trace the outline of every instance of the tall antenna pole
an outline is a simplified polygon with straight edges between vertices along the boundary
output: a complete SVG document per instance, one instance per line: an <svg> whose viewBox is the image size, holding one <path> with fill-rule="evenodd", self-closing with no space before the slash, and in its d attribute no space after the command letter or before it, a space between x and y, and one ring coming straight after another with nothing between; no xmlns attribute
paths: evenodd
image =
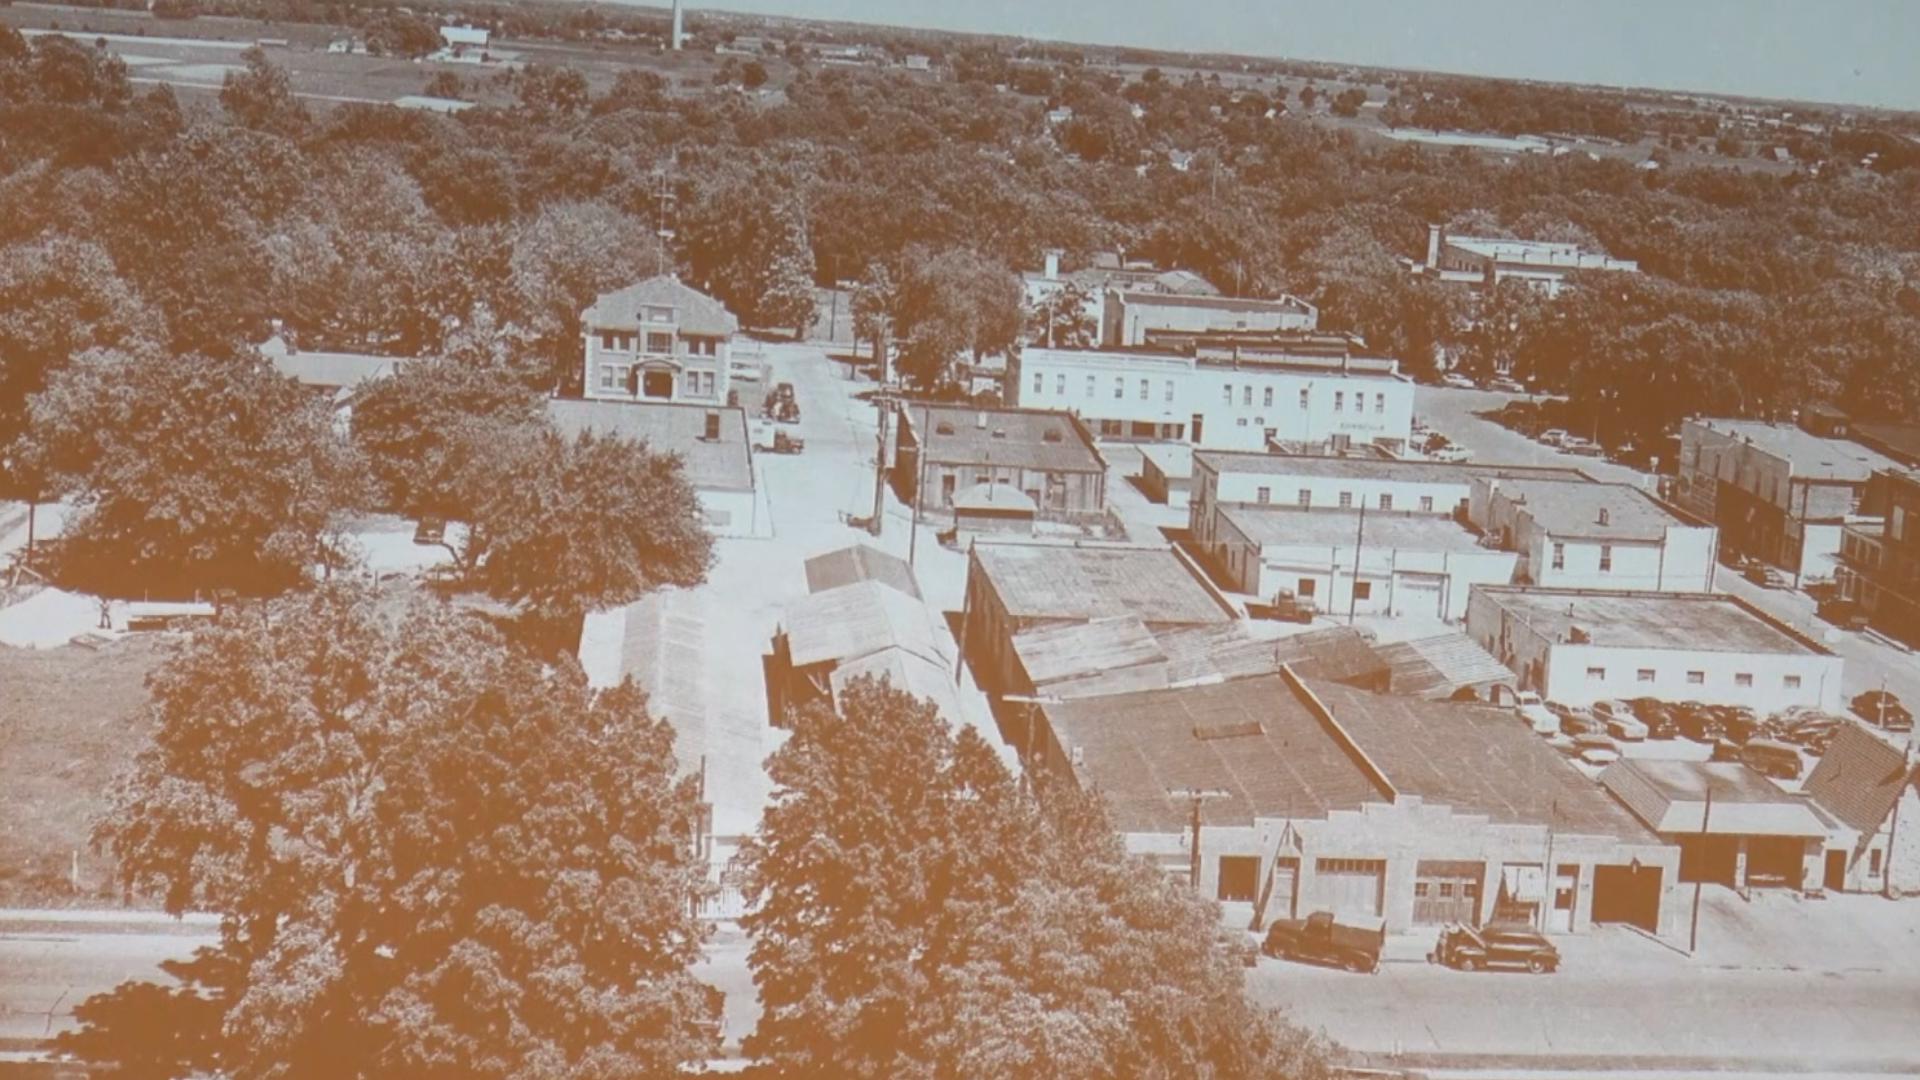
<svg viewBox="0 0 1920 1080"><path fill-rule="evenodd" d="M683 46L683 16L681 0L673 0L672 7L672 22L670 47L671 51L681 51Z"/></svg>

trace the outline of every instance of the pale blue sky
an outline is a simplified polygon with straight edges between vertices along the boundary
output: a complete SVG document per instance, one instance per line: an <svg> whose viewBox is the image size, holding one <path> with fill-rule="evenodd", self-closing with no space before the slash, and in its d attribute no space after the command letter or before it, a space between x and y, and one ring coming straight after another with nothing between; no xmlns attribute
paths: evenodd
<svg viewBox="0 0 1920 1080"><path fill-rule="evenodd" d="M1040 0L720 0L695 7L1196 51L1218 51L1536 79L1703 91L1920 109L1920 0L1291 0L1113 0L1047 3Z"/></svg>

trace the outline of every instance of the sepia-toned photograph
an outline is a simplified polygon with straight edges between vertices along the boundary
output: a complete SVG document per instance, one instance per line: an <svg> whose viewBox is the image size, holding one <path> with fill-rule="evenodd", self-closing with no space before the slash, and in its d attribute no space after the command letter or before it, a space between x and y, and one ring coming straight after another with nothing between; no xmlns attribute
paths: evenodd
<svg viewBox="0 0 1920 1080"><path fill-rule="evenodd" d="M1455 1080L1840 1080L1920 1074L1920 220L1920 3L1912 0L1068 0L0 0L0 1080Z"/></svg>

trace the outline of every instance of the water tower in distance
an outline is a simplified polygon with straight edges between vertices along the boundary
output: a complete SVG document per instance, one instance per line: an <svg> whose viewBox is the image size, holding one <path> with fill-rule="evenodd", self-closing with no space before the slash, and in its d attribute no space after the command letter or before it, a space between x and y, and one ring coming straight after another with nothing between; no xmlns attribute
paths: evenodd
<svg viewBox="0 0 1920 1080"><path fill-rule="evenodd" d="M672 7L672 21L670 47L671 51L681 51L683 43L683 23L682 0L673 0Z"/></svg>

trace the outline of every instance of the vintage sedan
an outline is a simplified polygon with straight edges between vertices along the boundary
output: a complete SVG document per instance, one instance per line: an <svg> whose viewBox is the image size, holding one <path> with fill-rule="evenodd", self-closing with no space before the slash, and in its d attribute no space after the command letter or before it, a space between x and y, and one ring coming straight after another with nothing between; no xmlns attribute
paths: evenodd
<svg viewBox="0 0 1920 1080"><path fill-rule="evenodd" d="M1521 969L1537 974L1552 972L1557 969L1560 959L1557 950L1547 938L1528 927L1496 925L1480 928L1457 924L1443 927L1433 952L1428 955L1429 961L1465 971L1499 968Z"/></svg>

